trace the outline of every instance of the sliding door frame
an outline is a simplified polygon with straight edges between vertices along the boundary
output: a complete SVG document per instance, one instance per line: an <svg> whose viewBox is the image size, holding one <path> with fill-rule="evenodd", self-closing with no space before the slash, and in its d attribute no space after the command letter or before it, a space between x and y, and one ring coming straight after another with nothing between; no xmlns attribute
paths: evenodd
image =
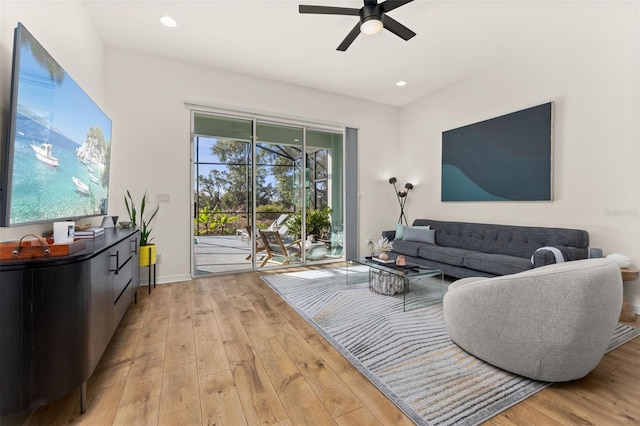
<svg viewBox="0 0 640 426"><path fill-rule="evenodd" d="M251 164L251 180L250 184L251 198L251 210L250 215L252 228L255 231L257 218L257 204L256 181L257 166L256 161L259 123L296 127L302 128L302 168L304 172L306 165L307 133L310 130L342 135L342 178L341 198L342 208L341 220L344 231L344 238L343 258L351 257L354 247L357 253L357 240L350 236L357 236L357 196L346 197L354 186L357 194L357 148L347 146L357 144L357 130L341 125L325 124L308 120L304 120L247 112L236 111L186 104L190 110L191 172L191 205L194 206L195 198L194 178L195 174L195 161L194 154L195 138L199 136L194 132L196 114L210 115L216 117L252 121ZM245 272L258 270L256 258L255 232L252 233L250 269L224 272L224 274ZM193 242L195 224L191 219L191 275L196 278L196 269L195 248ZM301 208L303 232L306 221L306 208ZM304 206L306 207L306 197L302 196ZM302 172L303 182L306 175ZM305 192L303 184L301 191ZM304 265L307 260L303 258ZM349 211L355 208L355 212ZM349 197L351 201L347 202Z"/></svg>

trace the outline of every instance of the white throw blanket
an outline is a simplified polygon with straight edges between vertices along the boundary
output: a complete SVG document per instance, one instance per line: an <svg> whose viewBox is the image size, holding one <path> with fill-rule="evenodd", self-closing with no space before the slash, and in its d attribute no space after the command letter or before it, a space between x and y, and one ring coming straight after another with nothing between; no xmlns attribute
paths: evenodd
<svg viewBox="0 0 640 426"><path fill-rule="evenodd" d="M536 251L546 250L551 251L554 255L556 263L561 263L565 261L564 257L562 253L558 248L554 247L546 246L548 247L542 247L537 249ZM534 254L533 256L532 254L531 259L532 264L534 264Z"/></svg>

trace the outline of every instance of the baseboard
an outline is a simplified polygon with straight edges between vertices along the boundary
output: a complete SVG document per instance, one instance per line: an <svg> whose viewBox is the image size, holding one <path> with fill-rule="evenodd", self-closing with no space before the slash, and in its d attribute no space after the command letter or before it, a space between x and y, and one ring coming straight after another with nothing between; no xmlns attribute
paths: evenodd
<svg viewBox="0 0 640 426"><path fill-rule="evenodd" d="M189 281L192 279L190 275L174 275L172 276L160 276L156 278L156 284L164 284L176 282ZM146 276L141 276L140 284L145 286L149 284L148 276L144 275Z"/></svg>

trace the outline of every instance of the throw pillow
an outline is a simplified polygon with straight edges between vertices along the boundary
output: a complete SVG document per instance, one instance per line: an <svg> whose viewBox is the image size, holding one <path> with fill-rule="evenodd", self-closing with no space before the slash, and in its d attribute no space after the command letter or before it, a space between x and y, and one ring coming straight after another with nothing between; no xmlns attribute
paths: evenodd
<svg viewBox="0 0 640 426"><path fill-rule="evenodd" d="M394 239L398 240L402 240L404 236L404 231L406 228L421 229L430 229L430 225L422 226L406 226L399 223L397 223L396 226L396 230Z"/></svg>
<svg viewBox="0 0 640 426"><path fill-rule="evenodd" d="M403 241L409 241L420 242L430 244L435 244L435 230L427 229L423 229L406 227L404 230Z"/></svg>
<svg viewBox="0 0 640 426"><path fill-rule="evenodd" d="M396 226L395 231L395 235L394 239L398 240L402 240L403 236L404 225L400 224L402 223L397 223Z"/></svg>

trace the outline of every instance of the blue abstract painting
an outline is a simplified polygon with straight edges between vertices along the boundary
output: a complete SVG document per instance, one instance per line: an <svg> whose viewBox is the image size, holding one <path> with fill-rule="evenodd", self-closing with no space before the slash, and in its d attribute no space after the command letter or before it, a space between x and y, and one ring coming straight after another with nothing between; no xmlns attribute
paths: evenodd
<svg viewBox="0 0 640 426"><path fill-rule="evenodd" d="M543 201L552 199L552 102L443 132L442 137L442 174L441 201Z"/></svg>

